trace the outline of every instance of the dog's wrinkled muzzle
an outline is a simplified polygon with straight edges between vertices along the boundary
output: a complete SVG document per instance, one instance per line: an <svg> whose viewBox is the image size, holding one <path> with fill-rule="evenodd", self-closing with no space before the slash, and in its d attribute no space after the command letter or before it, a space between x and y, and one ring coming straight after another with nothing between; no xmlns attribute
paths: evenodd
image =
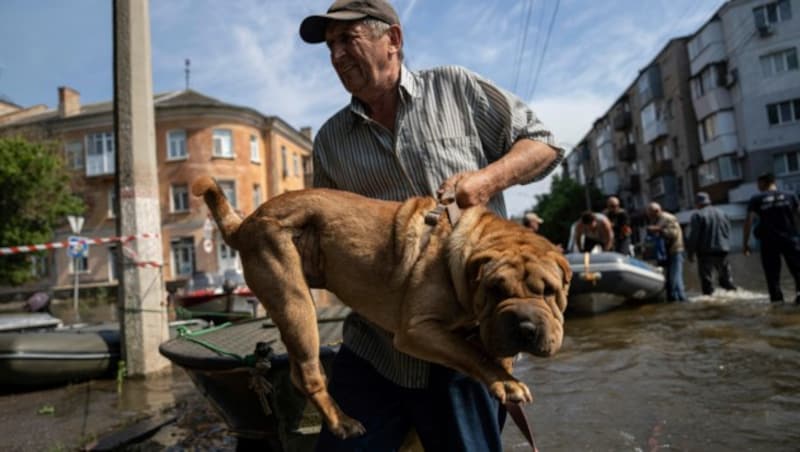
<svg viewBox="0 0 800 452"><path fill-rule="evenodd" d="M560 316L556 317L543 298L516 298L505 300L498 305L491 316L485 321L481 323L481 338L488 351L496 357L506 357L513 356L520 352L524 352L543 357L551 356L559 350L563 339L563 328Z"/></svg>

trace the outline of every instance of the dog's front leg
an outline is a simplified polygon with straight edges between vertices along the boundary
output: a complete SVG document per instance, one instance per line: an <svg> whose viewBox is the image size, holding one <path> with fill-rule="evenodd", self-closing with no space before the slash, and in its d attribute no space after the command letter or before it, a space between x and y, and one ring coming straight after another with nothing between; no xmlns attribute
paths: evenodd
<svg viewBox="0 0 800 452"><path fill-rule="evenodd" d="M395 334L394 344L397 349L415 357L443 365L461 372L485 384L493 395L503 403L510 402L532 402L532 394L527 386L515 378L496 360L490 357L482 350L471 344L463 337L446 329L441 321L433 318L412 319L406 326Z"/></svg>

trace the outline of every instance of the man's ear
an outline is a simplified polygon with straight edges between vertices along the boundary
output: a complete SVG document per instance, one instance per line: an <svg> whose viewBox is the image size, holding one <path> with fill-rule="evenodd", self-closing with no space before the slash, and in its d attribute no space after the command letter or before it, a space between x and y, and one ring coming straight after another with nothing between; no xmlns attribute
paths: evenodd
<svg viewBox="0 0 800 452"><path fill-rule="evenodd" d="M401 27L397 24L393 24L395 25L391 25L387 32L390 40L390 49L392 53L399 54L403 46L403 33Z"/></svg>

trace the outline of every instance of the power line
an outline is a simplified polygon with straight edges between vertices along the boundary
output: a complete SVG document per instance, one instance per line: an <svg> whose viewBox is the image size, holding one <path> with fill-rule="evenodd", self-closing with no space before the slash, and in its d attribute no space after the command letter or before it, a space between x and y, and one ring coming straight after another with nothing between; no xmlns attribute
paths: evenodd
<svg viewBox="0 0 800 452"><path fill-rule="evenodd" d="M539 61L534 79L532 88L528 97L530 99L532 99L535 93L538 82L538 80L542 66L543 60L546 54L549 43L550 38L555 21L559 8L560 4L560 0L556 0L556 5L553 12L545 39L544 46L541 54L540 55Z"/></svg>
<svg viewBox="0 0 800 452"><path fill-rule="evenodd" d="M531 14L533 9L534 0L529 0L527 3L527 12L524 20L523 33L521 43L517 57L516 62L516 71L513 86L513 91L516 92L517 86L519 80L519 76L521 71L523 54L525 53L528 32Z"/></svg>

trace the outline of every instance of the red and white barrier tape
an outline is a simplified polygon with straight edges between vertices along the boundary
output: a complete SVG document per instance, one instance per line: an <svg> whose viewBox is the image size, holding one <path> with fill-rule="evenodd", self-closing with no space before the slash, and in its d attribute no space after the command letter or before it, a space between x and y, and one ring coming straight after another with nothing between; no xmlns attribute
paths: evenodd
<svg viewBox="0 0 800 452"><path fill-rule="evenodd" d="M122 247L123 255L132 261L136 266L143 267L147 267L160 268L163 264L153 261L138 261L139 257L135 250L127 246L123 245Z"/></svg>
<svg viewBox="0 0 800 452"><path fill-rule="evenodd" d="M54 242L43 244L14 246L8 247L0 247L0 255L7 255L32 252L63 248L69 246L69 240ZM157 233L141 233L143 234L116 237L94 238L87 238L83 241L89 245L96 244L103 244L119 242L124 243L143 238L157 238L161 235Z"/></svg>

